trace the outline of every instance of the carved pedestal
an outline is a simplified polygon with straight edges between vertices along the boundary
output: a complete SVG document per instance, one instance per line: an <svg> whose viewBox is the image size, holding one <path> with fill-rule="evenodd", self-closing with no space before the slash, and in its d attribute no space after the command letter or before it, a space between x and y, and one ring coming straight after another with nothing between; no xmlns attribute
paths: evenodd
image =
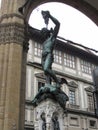
<svg viewBox="0 0 98 130"><path fill-rule="evenodd" d="M61 108L59 104L50 99L48 99L43 101L35 108L34 112L35 116L34 114L35 119L34 120L34 124L35 130L54 130L54 127L56 126L59 128L56 130L62 130L64 129L64 125L63 120L64 122L64 116L65 114L63 113L63 109Z"/></svg>

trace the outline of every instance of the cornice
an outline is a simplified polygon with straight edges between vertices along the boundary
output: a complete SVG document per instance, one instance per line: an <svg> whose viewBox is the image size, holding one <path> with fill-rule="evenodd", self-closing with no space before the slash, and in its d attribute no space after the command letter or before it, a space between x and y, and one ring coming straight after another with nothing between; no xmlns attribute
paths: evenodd
<svg viewBox="0 0 98 130"><path fill-rule="evenodd" d="M97 114L96 116L95 113L93 112L94 113L81 110L78 110L67 108L68 113L70 113L80 115L84 115L85 116L98 118Z"/></svg>
<svg viewBox="0 0 98 130"><path fill-rule="evenodd" d="M79 109L80 110L68 108L67 109L68 114L74 114L82 116L85 116L98 118L97 114L96 116L94 112L90 112L81 110ZM32 108L32 105L31 100L26 100L25 103L26 104L31 106Z"/></svg>
<svg viewBox="0 0 98 130"><path fill-rule="evenodd" d="M93 86L93 82L91 81L86 80L88 79L84 79L77 76L72 75L65 73L57 71L54 70L57 75L60 75L64 77L70 78L77 81L83 82L89 84ZM29 66L33 66L31 67L37 68L41 70L42 70L42 67L40 63L34 62L30 62L30 61L26 64ZM77 87L78 87L78 86L77 85Z"/></svg>
<svg viewBox="0 0 98 130"><path fill-rule="evenodd" d="M88 92L92 92L93 93L94 92L94 88L92 86L88 86L88 87L84 89Z"/></svg>
<svg viewBox="0 0 98 130"><path fill-rule="evenodd" d="M80 48L78 43L75 43L69 40L67 40L61 37L57 37L56 42L55 48L58 50L69 53L76 56L80 57L81 59L85 59L90 62L91 62L97 65L98 63L98 55L96 55L97 53L96 54L89 50L90 48L88 49L84 46L80 45ZM42 41L44 41L39 32L41 31L37 29L36 29L32 27L33 28L29 28L29 34L30 32L29 36L31 40L38 42L41 44L44 42ZM96 50L95 50L96 52L98 51Z"/></svg>
<svg viewBox="0 0 98 130"><path fill-rule="evenodd" d="M77 88L78 86L78 84L74 81L70 81L68 84L69 87Z"/></svg>

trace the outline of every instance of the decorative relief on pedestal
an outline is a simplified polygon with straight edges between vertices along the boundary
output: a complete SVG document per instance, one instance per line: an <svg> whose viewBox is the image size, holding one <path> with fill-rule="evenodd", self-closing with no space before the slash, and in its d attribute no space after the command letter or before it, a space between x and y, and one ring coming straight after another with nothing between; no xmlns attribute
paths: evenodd
<svg viewBox="0 0 98 130"><path fill-rule="evenodd" d="M46 130L46 118L45 113L43 113L41 114L42 124L42 130Z"/></svg>
<svg viewBox="0 0 98 130"><path fill-rule="evenodd" d="M53 100L47 99L47 100L40 103L35 109L35 120L34 118L35 122L35 130L37 129L40 130L45 130L44 128L46 127L46 130L50 130L54 130L54 128L55 122L57 126L55 126L59 128L57 129L60 130L60 127L62 130L63 125L62 127L63 121L63 114L64 116L63 110L58 103L54 102Z"/></svg>
<svg viewBox="0 0 98 130"><path fill-rule="evenodd" d="M54 112L56 113L53 113L52 119L53 125L53 129L56 130L60 130L60 126L58 118L58 113Z"/></svg>
<svg viewBox="0 0 98 130"><path fill-rule="evenodd" d="M8 24L1 24L0 27L0 44L10 43L14 43L23 44L24 38L24 26L20 24L16 23L10 23Z"/></svg>

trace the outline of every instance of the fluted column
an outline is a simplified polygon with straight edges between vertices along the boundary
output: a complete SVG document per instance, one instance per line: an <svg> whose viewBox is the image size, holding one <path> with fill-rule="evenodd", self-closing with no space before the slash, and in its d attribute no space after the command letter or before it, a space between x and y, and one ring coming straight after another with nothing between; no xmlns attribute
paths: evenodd
<svg viewBox="0 0 98 130"><path fill-rule="evenodd" d="M2 0L1 6L0 17L0 130L23 130L24 124L24 114L25 94L25 82L26 70L25 72L26 66L26 61L27 49L25 48L27 43L24 43L25 38L24 34L24 30L25 26L24 25L24 21L23 17L19 14L18 9L24 2L26 0Z"/></svg>

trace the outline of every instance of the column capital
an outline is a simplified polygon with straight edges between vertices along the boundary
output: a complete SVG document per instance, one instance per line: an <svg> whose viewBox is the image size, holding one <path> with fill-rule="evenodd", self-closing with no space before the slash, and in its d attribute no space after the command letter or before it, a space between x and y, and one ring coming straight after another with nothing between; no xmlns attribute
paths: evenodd
<svg viewBox="0 0 98 130"><path fill-rule="evenodd" d="M19 19L23 21L24 19L25 18L21 15L16 13L12 13L10 14L3 14L0 18L0 23L2 24L4 20L7 20L8 21L9 17L11 19L15 18Z"/></svg>
<svg viewBox="0 0 98 130"><path fill-rule="evenodd" d="M22 46L24 39L24 31L25 25L23 25L19 23L15 23L17 22L13 23L6 23L0 24L0 44L4 44L13 43L21 44Z"/></svg>

